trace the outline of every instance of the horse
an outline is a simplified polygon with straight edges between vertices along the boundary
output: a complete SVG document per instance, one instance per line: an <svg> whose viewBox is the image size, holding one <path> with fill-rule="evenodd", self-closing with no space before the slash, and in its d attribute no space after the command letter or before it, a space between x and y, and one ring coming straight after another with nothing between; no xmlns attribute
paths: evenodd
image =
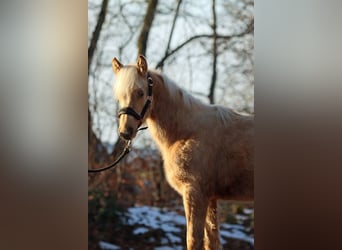
<svg viewBox="0 0 342 250"><path fill-rule="evenodd" d="M154 70L149 70L145 56L139 55L135 64L123 65L117 58L113 57L112 66L116 80L113 88L114 96L120 105L118 130L120 137L126 140L132 140L136 135L142 123L146 123L154 140L159 148L163 159L166 178L169 184L182 196L186 220L186 237L187 249L220 249L219 229L217 218L217 199L225 199L237 201L253 201L254 197L254 115L243 115L223 106L206 104L192 96L186 91L177 86L173 81L166 76Z"/></svg>

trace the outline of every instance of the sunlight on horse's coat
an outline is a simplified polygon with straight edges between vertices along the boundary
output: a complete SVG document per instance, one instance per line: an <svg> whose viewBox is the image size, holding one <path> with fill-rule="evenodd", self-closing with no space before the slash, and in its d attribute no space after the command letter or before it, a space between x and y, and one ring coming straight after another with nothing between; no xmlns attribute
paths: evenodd
<svg viewBox="0 0 342 250"><path fill-rule="evenodd" d="M182 195L187 221L187 249L219 249L220 245L218 236L217 215L217 199L224 199L252 201L254 197L254 117L240 115L227 108L216 105L208 105L193 97L188 93L180 88L170 79L155 71L148 71L146 59L139 55L136 65L123 66L115 57L113 61L113 70L117 76L114 88L115 97L119 100L120 106L127 106L140 113L147 97L147 70L153 80L153 100L143 120L139 121L127 114L121 116L119 122L119 132L123 133L129 129L135 128L129 139L133 139L141 122L146 122L163 156L166 177L171 186ZM137 95L137 90L142 90L145 95Z"/></svg>

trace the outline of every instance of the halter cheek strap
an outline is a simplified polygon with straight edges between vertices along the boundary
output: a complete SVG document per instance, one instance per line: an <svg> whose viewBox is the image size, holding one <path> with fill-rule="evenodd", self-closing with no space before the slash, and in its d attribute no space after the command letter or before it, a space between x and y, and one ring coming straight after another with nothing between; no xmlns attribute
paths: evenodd
<svg viewBox="0 0 342 250"><path fill-rule="evenodd" d="M118 118L119 117L124 114L132 116L141 123L152 101L152 100L153 80L149 73L147 73L148 90L148 94L147 99L139 115L133 108L129 107L125 107L119 110L118 114Z"/></svg>

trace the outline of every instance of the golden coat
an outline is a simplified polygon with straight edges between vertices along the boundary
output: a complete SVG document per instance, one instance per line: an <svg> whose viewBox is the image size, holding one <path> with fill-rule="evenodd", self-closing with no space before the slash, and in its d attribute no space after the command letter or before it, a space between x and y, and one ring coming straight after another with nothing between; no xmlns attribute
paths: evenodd
<svg viewBox="0 0 342 250"><path fill-rule="evenodd" d="M121 106L128 106L139 112L145 103L147 87L146 75L148 71L153 79L153 101L144 119L148 126L160 150L164 160L164 166L167 180L174 189L182 195L187 221L187 249L219 249L220 245L218 233L217 216L217 199L243 200L250 201L254 199L254 117L241 115L221 106L204 104L181 89L165 76L153 71L148 70L146 59L140 55L136 65L123 66L115 57L112 63L116 78L116 82L114 86L114 93ZM119 122L119 133L127 133L131 127L130 140L135 137L140 122L133 117L128 115L121 115ZM142 92L146 94L142 97L136 93Z"/></svg>

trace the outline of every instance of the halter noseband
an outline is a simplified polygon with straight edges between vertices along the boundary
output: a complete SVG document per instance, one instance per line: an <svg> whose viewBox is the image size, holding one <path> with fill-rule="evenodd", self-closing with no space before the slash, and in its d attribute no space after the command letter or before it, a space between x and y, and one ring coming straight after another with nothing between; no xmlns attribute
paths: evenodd
<svg viewBox="0 0 342 250"><path fill-rule="evenodd" d="M148 72L147 74L148 90L148 94L147 99L140 114L137 113L133 108L129 107L125 107L120 109L118 113L118 117L119 117L124 114L130 115L134 117L134 118L142 123L143 118L152 101L152 94L153 82L152 78Z"/></svg>

